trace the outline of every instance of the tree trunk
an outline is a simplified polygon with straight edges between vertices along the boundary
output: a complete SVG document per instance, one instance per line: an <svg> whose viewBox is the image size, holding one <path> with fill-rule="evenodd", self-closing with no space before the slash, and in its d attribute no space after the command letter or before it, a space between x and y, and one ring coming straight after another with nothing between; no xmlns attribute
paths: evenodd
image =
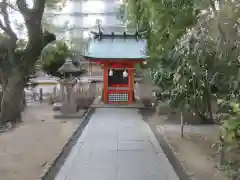
<svg viewBox="0 0 240 180"><path fill-rule="evenodd" d="M220 144L219 151L219 165L220 167L224 165L225 163L225 140L223 135L220 129L219 134L219 144L220 142L219 146Z"/></svg>
<svg viewBox="0 0 240 180"><path fill-rule="evenodd" d="M24 85L24 82L20 72L14 72L8 78L8 82L5 89L3 90L3 94L1 103L0 122L2 124L9 122L14 123L12 124L20 123L22 119L21 117L22 105Z"/></svg>
<svg viewBox="0 0 240 180"><path fill-rule="evenodd" d="M23 89L23 93L22 106L22 111L24 111L24 110L27 105L26 98L26 94L24 90Z"/></svg>
<svg viewBox="0 0 240 180"><path fill-rule="evenodd" d="M0 102L2 102L3 92L2 88L1 90L0 88ZM0 113L1 111L1 105L0 107ZM1 87L3 85L1 84L0 84Z"/></svg>
<svg viewBox="0 0 240 180"><path fill-rule="evenodd" d="M5 78L4 74L0 68L0 104L2 101L3 94L3 90L4 90L7 83L7 79ZM1 105L0 107L0 113L1 111Z"/></svg>
<svg viewBox="0 0 240 180"><path fill-rule="evenodd" d="M197 112L199 116L200 117L201 117L203 125L204 124L214 124L213 120L210 118L208 117L210 116L206 116L203 112L197 111Z"/></svg>
<svg viewBox="0 0 240 180"><path fill-rule="evenodd" d="M181 115L180 119L181 117L181 138L185 137L184 136L184 122L183 113L182 110L180 114L181 114L180 117Z"/></svg>
<svg viewBox="0 0 240 180"><path fill-rule="evenodd" d="M202 119L207 121L205 122L211 124L215 123L214 122L213 120L212 105L212 94L210 85L206 79L205 80L205 91L203 95L205 98L206 111L208 115L207 114L207 119Z"/></svg>

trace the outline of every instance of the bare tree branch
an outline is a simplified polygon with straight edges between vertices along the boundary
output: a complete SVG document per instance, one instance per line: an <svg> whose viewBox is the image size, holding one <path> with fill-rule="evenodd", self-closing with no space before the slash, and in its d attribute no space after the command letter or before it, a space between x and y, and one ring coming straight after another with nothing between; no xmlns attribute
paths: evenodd
<svg viewBox="0 0 240 180"><path fill-rule="evenodd" d="M39 46L42 36L42 19L44 11L46 0L34 0L33 8L28 8L28 6L26 2L26 0L16 0L16 2L21 14L22 14L25 21L25 24L28 31L28 36L29 40L28 41L28 45L26 46L26 50L33 48L35 46Z"/></svg>
<svg viewBox="0 0 240 180"><path fill-rule="evenodd" d="M41 15L40 17L42 17L42 14L43 14L46 1L47 0L34 0L33 8L29 9L26 0L16 0L16 3L18 7L21 14L23 14L23 15L25 19L35 18L37 18L32 16L37 15Z"/></svg>
<svg viewBox="0 0 240 180"><path fill-rule="evenodd" d="M24 18L30 17L30 10L27 5L26 0L16 0L16 3L19 10L22 15L26 17Z"/></svg>
<svg viewBox="0 0 240 180"><path fill-rule="evenodd" d="M42 17L44 10L46 2L46 0L35 0L34 3L33 9L34 13L38 13L37 14L42 16L39 17Z"/></svg>
<svg viewBox="0 0 240 180"><path fill-rule="evenodd" d="M6 0L3 0L0 4L0 10L3 17L4 23L4 25L2 21L0 21L0 28L12 39L10 40L16 41L17 39L17 37L12 28L10 24L9 16L8 11L8 4Z"/></svg>
<svg viewBox="0 0 240 180"><path fill-rule="evenodd" d="M16 11L19 11L19 9L9 2L6 2L6 3L8 7L9 8L10 8Z"/></svg>

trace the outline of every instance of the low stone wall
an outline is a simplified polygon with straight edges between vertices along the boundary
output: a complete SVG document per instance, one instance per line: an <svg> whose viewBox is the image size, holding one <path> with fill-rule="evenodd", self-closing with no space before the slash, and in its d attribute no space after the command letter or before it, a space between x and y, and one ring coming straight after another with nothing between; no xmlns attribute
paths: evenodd
<svg viewBox="0 0 240 180"><path fill-rule="evenodd" d="M70 94L70 98L72 103L76 104L78 110L79 109L85 109L89 107L97 96L101 95L102 89L102 84L92 83L77 83L73 88L71 93ZM61 103L65 101L66 101L67 93L65 89L65 88L62 87L59 91L55 90L54 92L49 99L49 101L51 104L56 103Z"/></svg>
<svg viewBox="0 0 240 180"><path fill-rule="evenodd" d="M94 100L97 96L101 95L102 89L102 88L101 84L91 83L85 83L83 84L77 84L75 88L73 94L74 92L74 98L76 103L80 109L87 108L92 104Z"/></svg>

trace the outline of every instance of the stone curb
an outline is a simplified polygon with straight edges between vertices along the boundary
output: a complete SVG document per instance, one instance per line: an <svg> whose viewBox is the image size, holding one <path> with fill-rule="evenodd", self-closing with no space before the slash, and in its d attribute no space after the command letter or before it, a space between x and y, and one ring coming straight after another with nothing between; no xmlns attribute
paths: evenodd
<svg viewBox="0 0 240 180"><path fill-rule="evenodd" d="M184 165L183 163L184 161L179 158L180 155L173 151L173 147L168 143L166 139L168 139L162 133L158 133L155 131L153 131L154 134L163 150L165 154L169 161L176 173L179 178L179 180L194 180L193 177L193 173L188 171Z"/></svg>
<svg viewBox="0 0 240 180"><path fill-rule="evenodd" d="M48 180L48 177L47 177L51 171L52 171L54 166L57 165L58 162L61 157L65 152L67 148L70 148L70 151L72 147L67 147L70 146L71 142L74 141L75 136L77 135L79 131L85 127L89 120L94 110L93 108L89 108L84 114L79 125L78 126L74 131L70 138L66 141L62 149L56 155L53 161L49 163L46 164L44 169L41 174L38 178L37 180ZM68 151L67 155L69 153Z"/></svg>
<svg viewBox="0 0 240 180"><path fill-rule="evenodd" d="M69 114L62 114L58 113L60 114L55 114L54 117L54 119L75 119L82 118L82 117L81 113ZM87 110L83 113L85 114L87 111Z"/></svg>
<svg viewBox="0 0 240 180"><path fill-rule="evenodd" d="M175 152L173 146L167 142L167 137L163 136L165 135L163 133L162 135L168 145L172 152L175 156L179 162L182 167L184 171L188 177L189 180L195 180L194 173L188 170L184 164L184 159L183 159L179 156L181 156L179 153Z"/></svg>

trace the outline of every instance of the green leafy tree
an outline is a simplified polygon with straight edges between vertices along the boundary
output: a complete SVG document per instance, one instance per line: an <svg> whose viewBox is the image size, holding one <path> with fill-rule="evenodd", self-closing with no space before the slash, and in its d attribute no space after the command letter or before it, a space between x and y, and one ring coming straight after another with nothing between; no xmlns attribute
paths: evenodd
<svg viewBox="0 0 240 180"><path fill-rule="evenodd" d="M163 91L162 97L174 107L179 107L183 110L187 110L198 114L206 122L212 122L214 118L212 110L212 102L219 100L227 103L219 104L219 114L223 114L226 120L223 125L226 132L224 138L226 142L231 142L232 147L236 145L236 141L230 140L235 132L239 131L239 114L233 114L231 113L229 104L239 102L240 98L239 87L240 78L239 63L239 59L240 49L239 45L240 39L240 27L239 20L240 16L239 1L230 1L228 0L214 1L203 0L199 1L150 1L126 0L125 4L130 14L129 19L143 29L147 29L144 34L148 41L148 53L150 57L148 71L151 71L152 77L155 83L160 86Z"/></svg>
<svg viewBox="0 0 240 180"><path fill-rule="evenodd" d="M223 157L221 159L222 161L220 165L222 165L221 167L225 170L226 170L229 175L236 178L239 177L240 171L240 158L239 160L240 152L240 112L239 103L237 102L232 101L231 103L227 102L220 102L222 103L226 103L231 107L230 114L228 113L225 117L225 119L221 128L221 137L223 141L221 145L221 152L227 151L229 153L233 154L232 158L227 160L227 163L226 161L224 153L223 152Z"/></svg>
<svg viewBox="0 0 240 180"><path fill-rule="evenodd" d="M69 58L73 59L73 64L77 67L79 67L80 72L74 72L73 75L76 76L80 76L87 71L82 67L80 65L79 61L74 60L74 59L75 54L73 50L71 48L66 42L62 41L55 41L55 42L48 45L43 49L41 56L41 62L43 71L50 75L58 77L62 77L63 75L58 70L65 62L66 59Z"/></svg>
<svg viewBox="0 0 240 180"><path fill-rule="evenodd" d="M148 1L126 0L126 6L130 13L129 17L142 29L149 29L144 35L148 40L148 52L150 56L149 63L155 82L165 90L163 94L168 94L167 98L173 106L179 107L181 104L184 109L188 109L193 112L197 112L206 122L211 122L213 119L211 107L211 102L219 96L229 91L230 84L222 86L224 82L232 82L227 78L234 77L229 74L236 74L236 70L232 65L231 68L225 68L230 58L236 63L236 57L230 57L230 55L234 56L237 52L237 48L233 46L237 42L238 36L233 32L238 32L236 23L238 18L237 2L222 3L219 7L218 11L216 5L210 1L180 1ZM227 25L221 22L228 17L229 21Z"/></svg>

